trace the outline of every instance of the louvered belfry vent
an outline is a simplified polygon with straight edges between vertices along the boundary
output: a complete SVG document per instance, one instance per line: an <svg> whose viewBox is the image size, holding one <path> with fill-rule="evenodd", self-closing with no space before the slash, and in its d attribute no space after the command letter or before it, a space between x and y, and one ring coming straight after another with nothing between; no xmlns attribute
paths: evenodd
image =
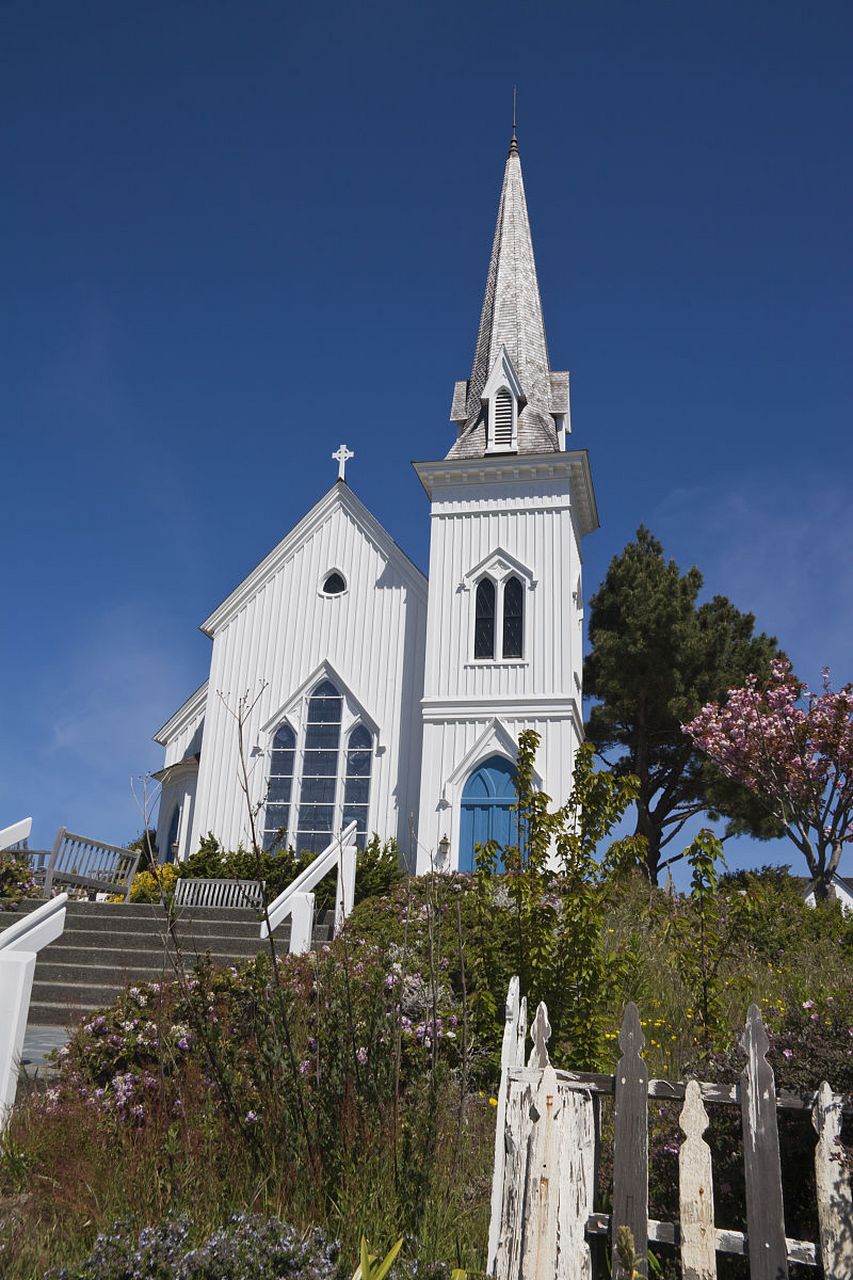
<svg viewBox="0 0 853 1280"><path fill-rule="evenodd" d="M494 400L494 425L492 445L496 448L511 448L513 443L513 403L512 396L509 390L502 387L497 393Z"/></svg>

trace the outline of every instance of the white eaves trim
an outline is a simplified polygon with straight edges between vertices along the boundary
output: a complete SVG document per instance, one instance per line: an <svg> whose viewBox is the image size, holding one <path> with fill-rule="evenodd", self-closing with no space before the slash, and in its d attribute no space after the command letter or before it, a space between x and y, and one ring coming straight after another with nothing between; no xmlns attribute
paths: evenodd
<svg viewBox="0 0 853 1280"><path fill-rule="evenodd" d="M256 567L220 604L200 625L200 629L211 637L235 615L280 568L337 507L344 509L383 555L388 558L413 589L427 599L427 579L378 522L345 482L337 481L333 487L325 494Z"/></svg>
<svg viewBox="0 0 853 1280"><path fill-rule="evenodd" d="M184 702L172 716L153 736L153 741L165 747L205 708L209 681L205 680L203 684Z"/></svg>
<svg viewBox="0 0 853 1280"><path fill-rule="evenodd" d="M587 449L543 454L487 455L480 458L447 458L441 461L415 462L413 467L430 499L436 490L466 486L472 487L568 476L572 503L581 537L600 527Z"/></svg>

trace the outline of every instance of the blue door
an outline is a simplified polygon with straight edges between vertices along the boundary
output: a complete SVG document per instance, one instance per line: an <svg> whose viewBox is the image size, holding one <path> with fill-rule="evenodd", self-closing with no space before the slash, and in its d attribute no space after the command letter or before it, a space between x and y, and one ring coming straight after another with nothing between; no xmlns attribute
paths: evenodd
<svg viewBox="0 0 853 1280"><path fill-rule="evenodd" d="M501 847L517 843L516 822L517 815L510 808L516 801L514 764L501 757L495 756L485 761L469 777L464 788L461 803L459 870L463 872L474 871L474 846L494 839ZM503 870L503 858L498 856L498 869Z"/></svg>

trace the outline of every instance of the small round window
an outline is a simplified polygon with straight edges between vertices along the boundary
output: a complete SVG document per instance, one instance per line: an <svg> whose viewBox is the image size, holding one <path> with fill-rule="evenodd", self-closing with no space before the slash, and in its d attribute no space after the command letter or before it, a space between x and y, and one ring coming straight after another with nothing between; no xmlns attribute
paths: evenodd
<svg viewBox="0 0 853 1280"><path fill-rule="evenodd" d="M346 589L346 584L342 575L338 571L333 571L325 578L322 588L323 594L332 596L343 593Z"/></svg>

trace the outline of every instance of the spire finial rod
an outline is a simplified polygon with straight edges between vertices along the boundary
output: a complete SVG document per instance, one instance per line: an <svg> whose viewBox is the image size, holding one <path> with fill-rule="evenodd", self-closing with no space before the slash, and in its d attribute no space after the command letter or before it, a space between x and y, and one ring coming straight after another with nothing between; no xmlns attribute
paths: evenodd
<svg viewBox="0 0 853 1280"><path fill-rule="evenodd" d="M512 133L509 154L518 153L517 130L516 125L517 103L517 86L513 85L513 110Z"/></svg>

